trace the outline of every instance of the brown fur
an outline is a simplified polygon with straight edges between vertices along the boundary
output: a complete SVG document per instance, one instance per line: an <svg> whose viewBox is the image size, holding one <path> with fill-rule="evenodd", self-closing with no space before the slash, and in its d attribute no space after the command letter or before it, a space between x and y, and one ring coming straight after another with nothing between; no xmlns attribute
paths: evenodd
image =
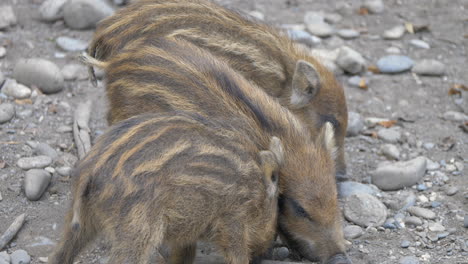
<svg viewBox="0 0 468 264"><path fill-rule="evenodd" d="M305 126L289 111L226 64L202 49L186 41L179 39L152 39L130 45L126 50L105 63L101 63L107 75L109 97L117 99L123 111L118 108L111 109L114 118L119 119L145 112L158 111L171 113L179 110L195 113L208 120L218 120L238 133L247 137L256 144L258 150L269 148L270 137L278 137L284 146L284 161L280 167L280 189L282 196L293 200L302 205L312 218L306 219L307 224L320 231L306 240L319 239L327 246L316 247L323 259L344 251L344 241L341 231L341 215L338 209L334 159L335 147L333 129L330 124L322 128L316 137L312 137L309 129ZM280 223L282 217L290 218L280 212ZM302 230L287 230L292 234ZM115 108L117 103L110 106Z"/></svg>
<svg viewBox="0 0 468 264"><path fill-rule="evenodd" d="M229 264L248 264L251 255L261 254L270 246L276 231L278 167L281 162L271 150L260 150L248 138L220 124L209 122L200 117L187 114L171 115L149 114L136 117L119 123L102 136L89 154L79 165L74 176L73 204L66 219L63 237L55 252L50 258L49 264L71 264L78 253L101 230L113 241L109 263L151 263L160 246L169 246L172 250L170 263L191 263L195 255L196 241L202 239L216 243Z"/></svg>
<svg viewBox="0 0 468 264"><path fill-rule="evenodd" d="M255 21L240 13L220 6L207 0L140 0L120 10L100 24L89 47L89 54L100 60L107 61L136 42L161 37L174 37L181 38L209 51L225 62L270 95L279 99L281 104L290 109L310 129L312 136L317 136L322 125L328 121L334 124L338 151L336 159L337 175L344 176L346 172L344 152L344 141L347 125L347 108L343 89L330 72L306 51L296 45L280 31L259 21ZM109 96L111 107L109 122L112 123L132 115L131 111L122 103L122 97L131 98L135 95L121 92L119 96L110 91ZM316 78L312 81L300 77L302 68L297 66L300 61L308 62ZM301 96L301 100L292 100L294 94ZM116 113L116 109L124 114ZM220 100L218 97L210 100ZM153 110L159 110L156 105Z"/></svg>

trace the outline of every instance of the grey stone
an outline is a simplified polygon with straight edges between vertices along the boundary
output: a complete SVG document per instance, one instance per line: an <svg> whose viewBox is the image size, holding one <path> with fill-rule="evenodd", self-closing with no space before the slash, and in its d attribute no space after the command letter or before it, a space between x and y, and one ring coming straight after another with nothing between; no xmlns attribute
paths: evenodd
<svg viewBox="0 0 468 264"><path fill-rule="evenodd" d="M49 157L53 159L53 160L57 159L58 155L57 151L54 149L49 145L45 143L39 143L35 146L34 150L35 154L40 155L44 155Z"/></svg>
<svg viewBox="0 0 468 264"><path fill-rule="evenodd" d="M340 182L337 184L339 196L343 198L345 198L352 195L360 193L364 193L374 195L378 193L379 193L379 189L376 186L368 184L363 184L358 182L350 181L343 181L345 182Z"/></svg>
<svg viewBox="0 0 468 264"><path fill-rule="evenodd" d="M63 67L61 71L63 76L66 81L79 80L84 80L88 78L88 74L87 69L85 66L78 64L68 64Z"/></svg>
<svg viewBox="0 0 468 264"><path fill-rule="evenodd" d="M413 46L424 49L430 49L430 45L426 42L418 39L412 39L414 40L410 40L410 44Z"/></svg>
<svg viewBox="0 0 468 264"><path fill-rule="evenodd" d="M306 24L307 30L314 35L320 37L325 38L323 37L328 37L334 34L335 30L332 26L325 22L321 22L323 23Z"/></svg>
<svg viewBox="0 0 468 264"><path fill-rule="evenodd" d="M419 226L423 224L422 220L418 217L414 216L409 216L404 218L404 222L406 225L413 226Z"/></svg>
<svg viewBox="0 0 468 264"><path fill-rule="evenodd" d="M459 122L462 121L467 121L468 119L468 115L465 114L460 112L452 111L448 111L443 114L443 118L446 120Z"/></svg>
<svg viewBox="0 0 468 264"><path fill-rule="evenodd" d="M363 235L363 230L360 226L354 225L347 225L343 230L344 235L345 239L349 240L351 239L355 239Z"/></svg>
<svg viewBox="0 0 468 264"><path fill-rule="evenodd" d="M464 218L464 227L467 228L468 228L468 215L465 215Z"/></svg>
<svg viewBox="0 0 468 264"><path fill-rule="evenodd" d="M114 11L112 7L108 5L105 1L99 0L69 0L64 7L64 19L67 26L73 29L87 29L94 28L99 21L113 14Z"/></svg>
<svg viewBox="0 0 468 264"><path fill-rule="evenodd" d="M32 92L29 88L24 85L17 83L17 81L13 79L7 79L1 91L6 95L13 97L16 99L25 99L30 97Z"/></svg>
<svg viewBox="0 0 468 264"><path fill-rule="evenodd" d="M364 128L364 121L362 117L359 113L353 112L349 112L348 115L348 119L347 136L356 136L360 134L360 133Z"/></svg>
<svg viewBox="0 0 468 264"><path fill-rule="evenodd" d="M346 46L340 48L337 59L336 64L346 72L353 74L357 74L363 71L366 67L366 63L364 57L356 51Z"/></svg>
<svg viewBox="0 0 468 264"><path fill-rule="evenodd" d="M450 235L450 232L444 231L446 232L442 232L437 234L439 239L443 239Z"/></svg>
<svg viewBox="0 0 468 264"><path fill-rule="evenodd" d="M363 227L374 226L381 226L385 222L387 215L386 208L384 204L379 200L375 197L369 194L363 193L359 193L350 196L346 198L344 206L344 215L346 219L354 223Z"/></svg>
<svg viewBox="0 0 468 264"><path fill-rule="evenodd" d="M397 146L396 146L392 144L385 144L381 146L380 150L383 155L390 159L394 160L398 160L400 156L400 151Z"/></svg>
<svg viewBox="0 0 468 264"><path fill-rule="evenodd" d="M56 169L59 175L60 174L62 176L70 176L72 171L72 168L71 167L63 166L64 167L59 167Z"/></svg>
<svg viewBox="0 0 468 264"><path fill-rule="evenodd" d="M11 264L28 264L31 262L31 258L28 253L24 250L17 250L11 253Z"/></svg>
<svg viewBox="0 0 468 264"><path fill-rule="evenodd" d="M15 115L15 108L13 104L9 103L2 103L4 104L0 104L0 124L2 124L7 122L11 120Z"/></svg>
<svg viewBox="0 0 468 264"><path fill-rule="evenodd" d="M417 257L413 256L408 256L404 257L399 260L399 264L419 264L419 259Z"/></svg>
<svg viewBox="0 0 468 264"><path fill-rule="evenodd" d="M45 0L41 5L39 9L39 12L41 20L48 22L53 22L63 18L63 10L64 4L68 1L66 0Z"/></svg>
<svg viewBox="0 0 468 264"><path fill-rule="evenodd" d="M30 157L20 158L17 162L18 167L24 170L35 169L40 168L44 168L48 166L53 162L52 158L42 155L40 156Z"/></svg>
<svg viewBox="0 0 468 264"><path fill-rule="evenodd" d="M4 263L9 264L11 260L11 258L9 254L5 251L1 251L0 254L0 263L3 263L1 262L3 259Z"/></svg>
<svg viewBox="0 0 468 264"><path fill-rule="evenodd" d="M84 41L64 36L63 36L56 38L56 43L59 48L65 51L75 52L78 51L83 51L87 48L88 44Z"/></svg>
<svg viewBox="0 0 468 264"><path fill-rule="evenodd" d="M26 197L30 200L33 201L39 200L42 195L48 186L50 182L51 178L51 174L45 170L37 169L32 169L28 171L27 170L24 182L25 186L24 185Z"/></svg>
<svg viewBox="0 0 468 264"><path fill-rule="evenodd" d="M380 165L376 170L372 172L372 183L381 189L386 191L397 190L414 185L424 176L426 169L426 157L418 157L408 161L404 161L387 164Z"/></svg>
<svg viewBox="0 0 468 264"><path fill-rule="evenodd" d="M360 36L360 33L358 31L350 29L340 29L342 30L338 30L337 33L338 36L344 39L352 39L356 38Z"/></svg>
<svg viewBox="0 0 468 264"><path fill-rule="evenodd" d="M377 61L377 66L380 72L385 73L399 73L410 70L413 66L414 62L409 57L401 55L389 55L381 58Z"/></svg>
<svg viewBox="0 0 468 264"><path fill-rule="evenodd" d="M436 76L440 76L445 74L445 72L446 66L442 63L436 60L422 60L417 62L416 62L413 68L412 67L412 72L421 75Z"/></svg>
<svg viewBox="0 0 468 264"><path fill-rule="evenodd" d="M8 28L8 27L16 25L17 21L17 19L12 6L8 5L1 5L0 8L0 30L3 30Z"/></svg>
<svg viewBox="0 0 468 264"><path fill-rule="evenodd" d="M437 234L433 233L429 233L427 236L428 239L433 242L437 242L438 240L439 239Z"/></svg>
<svg viewBox="0 0 468 264"><path fill-rule="evenodd" d="M403 240L400 245L402 248L408 248L410 245L410 241L406 240Z"/></svg>
<svg viewBox="0 0 468 264"><path fill-rule="evenodd" d="M456 186L452 186L448 188L447 188L445 192L447 194L445 195L451 196L455 195L458 191L458 188Z"/></svg>
<svg viewBox="0 0 468 264"><path fill-rule="evenodd" d="M308 46L314 46L321 43L321 39L315 36L314 36L307 32L303 30L295 29L289 29L288 31L287 29L288 36L293 40L299 43L302 43Z"/></svg>
<svg viewBox="0 0 468 264"><path fill-rule="evenodd" d="M28 86L36 85L43 93L48 94L55 93L61 91L64 87L64 79L60 70L56 64L50 61L44 59L38 58L32 58L30 59L23 59L18 62L15 67L13 73L14 78L20 83L24 84Z"/></svg>
<svg viewBox="0 0 468 264"><path fill-rule="evenodd" d="M325 22L333 24L339 23L343 18L340 14L336 13L324 13L323 15Z"/></svg>
<svg viewBox="0 0 468 264"><path fill-rule="evenodd" d="M421 217L427 219L432 220L436 218L436 214L430 210L424 208L413 206L407 209L408 212L415 216Z"/></svg>
<svg viewBox="0 0 468 264"><path fill-rule="evenodd" d="M364 7L371 13L377 14L380 13L384 12L385 6L382 0L365 0L363 4L363 8Z"/></svg>
<svg viewBox="0 0 468 264"><path fill-rule="evenodd" d="M399 142L401 138L401 134L400 130L394 127L390 127L392 128L382 128L378 130L377 135L379 138L386 142L391 143L397 143Z"/></svg>
<svg viewBox="0 0 468 264"><path fill-rule="evenodd" d="M17 117L18 117L24 120L32 116L33 115L33 111L30 109L26 109L17 113Z"/></svg>
<svg viewBox="0 0 468 264"><path fill-rule="evenodd" d="M384 30L383 37L384 39L393 40L399 39L402 38L406 31L405 27L403 25L399 25L385 31Z"/></svg>
<svg viewBox="0 0 468 264"><path fill-rule="evenodd" d="M436 223L429 223L428 228L430 231L435 232L441 232L445 231L445 227L439 223L435 222Z"/></svg>

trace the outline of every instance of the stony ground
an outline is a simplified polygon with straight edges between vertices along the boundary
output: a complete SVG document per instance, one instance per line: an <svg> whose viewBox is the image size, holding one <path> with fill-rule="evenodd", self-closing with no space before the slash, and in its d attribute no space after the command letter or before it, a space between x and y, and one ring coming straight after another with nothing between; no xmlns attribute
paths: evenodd
<svg viewBox="0 0 468 264"><path fill-rule="evenodd" d="M348 256L356 263L468 263L468 182L467 169L468 73L468 1L403 0L377 1L267 0L224 0L220 2L251 12L257 16L264 15L266 20L289 29L291 36L304 43L332 69L345 87L350 115L350 126L346 144L350 182L340 184L347 238L351 243ZM92 29L79 30L113 11L98 1L91 1L99 11L82 14L72 6L63 12L61 6L68 0L1 0L0 8L0 236L20 214L26 214L26 221L15 239L0 251L0 263L30 263L42 263L57 241L64 213L70 200L69 172L78 158L72 134L73 116L77 105L89 99L93 100L90 125L91 136L93 140L106 128L105 115L106 107L103 83L96 88L87 81L86 69L78 64L76 57L92 36ZM105 263L107 248L100 240L95 247L81 254L80 263ZM197 263L221 263L217 254L204 251ZM274 255L283 260L288 254L287 248L279 248Z"/></svg>

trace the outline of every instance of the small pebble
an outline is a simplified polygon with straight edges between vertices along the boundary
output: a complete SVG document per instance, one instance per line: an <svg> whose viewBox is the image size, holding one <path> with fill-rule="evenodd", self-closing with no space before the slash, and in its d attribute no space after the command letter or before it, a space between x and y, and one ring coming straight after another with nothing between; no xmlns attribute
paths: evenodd
<svg viewBox="0 0 468 264"><path fill-rule="evenodd" d="M439 239L443 239L450 235L450 232L447 231L445 232L438 233L438 237Z"/></svg>
<svg viewBox="0 0 468 264"><path fill-rule="evenodd" d="M396 26L388 30L384 31L383 36L384 39L393 40L399 39L402 38L406 31L405 27L402 25L398 25L400 26Z"/></svg>
<svg viewBox="0 0 468 264"><path fill-rule="evenodd" d="M431 202L431 206L432 208L436 208L442 205L441 204L441 203L436 201L432 201L434 202Z"/></svg>
<svg viewBox="0 0 468 264"><path fill-rule="evenodd" d="M424 49L430 49L430 45L426 42L418 39L414 39L410 41L410 44L413 46Z"/></svg>
<svg viewBox="0 0 468 264"><path fill-rule="evenodd" d="M56 170L60 175L65 177L70 176L72 169L71 167L64 166L62 167L58 167Z"/></svg>
<svg viewBox="0 0 468 264"><path fill-rule="evenodd" d="M6 52L7 52L5 47L1 46L0 47L0 58L4 58L6 56Z"/></svg>
<svg viewBox="0 0 468 264"><path fill-rule="evenodd" d="M413 256L408 256L404 257L399 260L399 264L419 264L419 259L417 257Z"/></svg>
<svg viewBox="0 0 468 264"><path fill-rule="evenodd" d="M64 36L63 36L56 38L56 43L58 47L65 51L73 52L80 51L84 51L87 47L87 43L81 40L76 39Z"/></svg>
<svg viewBox="0 0 468 264"><path fill-rule="evenodd" d="M336 60L337 65L341 68L346 72L353 74L357 74L365 70L366 66L366 62L364 58L363 58L361 54L347 46L342 46L344 47L341 47Z"/></svg>
<svg viewBox="0 0 468 264"><path fill-rule="evenodd" d="M337 33L338 36L344 39L352 39L356 38L360 36L360 33L357 31L350 29L340 29L342 30L338 30Z"/></svg>
<svg viewBox="0 0 468 264"><path fill-rule="evenodd" d="M395 145L391 144L385 144L381 146L380 150L383 155L392 160L398 160L400 156L400 152L398 148Z"/></svg>
<svg viewBox="0 0 468 264"><path fill-rule="evenodd" d="M343 230L345 238L345 239L350 240L355 239L359 237L363 234L363 230L360 226L354 225L347 225Z"/></svg>
<svg viewBox="0 0 468 264"><path fill-rule="evenodd" d="M458 191L458 188L454 186L450 186L452 187L447 188L445 192L447 194L445 195L451 196L455 195Z"/></svg>
<svg viewBox="0 0 468 264"><path fill-rule="evenodd" d="M422 60L416 62L412 69L412 73L413 72L420 75L435 76L440 76L444 75L446 70L446 66L442 63L436 60Z"/></svg>
<svg viewBox="0 0 468 264"><path fill-rule="evenodd" d="M464 218L464 227L467 228L468 228L468 215L465 215Z"/></svg>
<svg viewBox="0 0 468 264"><path fill-rule="evenodd" d="M400 130L397 129L392 127L393 128L383 128L378 130L377 132L377 136L384 141L390 143L397 143L399 142L401 138L401 134Z"/></svg>
<svg viewBox="0 0 468 264"><path fill-rule="evenodd" d="M436 214L433 212L431 210L419 207L412 206L407 209L408 212L415 216L421 217L423 218L432 220L436 218Z"/></svg>
<svg viewBox="0 0 468 264"><path fill-rule="evenodd" d="M379 59L377 62L377 66L380 72L385 73L391 73L389 74L399 73L410 70L413 66L414 62L409 57L401 55L389 55Z"/></svg>
<svg viewBox="0 0 468 264"><path fill-rule="evenodd" d="M403 240L400 245L402 248L408 248L410 245L410 241L406 240Z"/></svg>
<svg viewBox="0 0 468 264"><path fill-rule="evenodd" d="M362 117L359 113L353 112L349 112L348 115L348 119L347 136L351 136L350 137L359 135L364 128L364 122Z"/></svg>
<svg viewBox="0 0 468 264"><path fill-rule="evenodd" d="M413 216L409 216L404 218L404 222L406 225L415 226L419 226L423 224L422 220L420 218Z"/></svg>
<svg viewBox="0 0 468 264"><path fill-rule="evenodd" d="M0 104L0 124L6 123L7 122L11 120L15 115L15 108L13 104L9 103L2 103L4 104Z"/></svg>
<svg viewBox="0 0 468 264"><path fill-rule="evenodd" d="M27 170L24 182L25 186L25 193L27 198L32 201L38 201L42 195L47 188L50 182L51 178L51 174L44 170L32 169L28 171Z"/></svg>
<svg viewBox="0 0 468 264"><path fill-rule="evenodd" d="M427 186L424 184L418 184L417 186L417 190L420 191L426 191L427 190Z"/></svg>
<svg viewBox="0 0 468 264"><path fill-rule="evenodd" d="M14 11L12 6L10 5L0 5L0 30L2 30L6 29L11 26L13 26L17 24L17 19Z"/></svg>
<svg viewBox="0 0 468 264"><path fill-rule="evenodd" d="M429 230L433 232L441 232L445 231L445 227L439 223L435 222L437 223L430 223L428 226Z"/></svg>
<svg viewBox="0 0 468 264"><path fill-rule="evenodd" d="M51 157L42 155L40 156L30 157L20 158L17 162L17 166L22 169L25 170L41 168L44 168L50 165L53 161Z"/></svg>
<svg viewBox="0 0 468 264"><path fill-rule="evenodd" d="M460 121L464 121L468 120L468 115L465 114L460 112L452 111L448 111L443 114L443 118L446 120L459 122ZM452 166L454 166L453 164Z"/></svg>
<svg viewBox="0 0 468 264"><path fill-rule="evenodd" d="M282 261L289 257L289 255L290 253L288 248L286 247L278 247L280 248L275 248L273 251L273 257L274 259Z"/></svg>
<svg viewBox="0 0 468 264"><path fill-rule="evenodd" d="M381 0L365 0L362 6L367 9L370 13L378 14L383 12L385 8L384 2Z"/></svg>

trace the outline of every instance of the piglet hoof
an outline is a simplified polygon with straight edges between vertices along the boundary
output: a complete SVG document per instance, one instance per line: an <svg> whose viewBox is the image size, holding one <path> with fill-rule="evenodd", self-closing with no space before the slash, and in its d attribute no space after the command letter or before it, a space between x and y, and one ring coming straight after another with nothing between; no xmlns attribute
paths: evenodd
<svg viewBox="0 0 468 264"><path fill-rule="evenodd" d="M326 264L352 264L351 260L344 254L337 254L327 260Z"/></svg>

